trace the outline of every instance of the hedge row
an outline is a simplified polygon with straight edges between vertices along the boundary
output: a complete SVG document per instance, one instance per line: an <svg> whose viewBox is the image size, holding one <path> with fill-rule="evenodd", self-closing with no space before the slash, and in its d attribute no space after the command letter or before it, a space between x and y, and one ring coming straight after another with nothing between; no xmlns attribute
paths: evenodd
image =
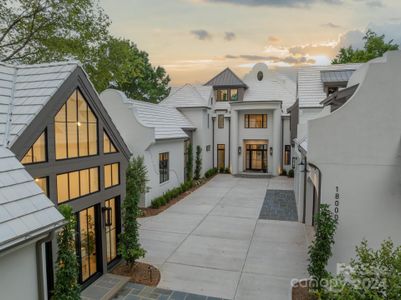
<svg viewBox="0 0 401 300"><path fill-rule="evenodd" d="M205 172L205 178L209 178L213 176L218 173L218 169L216 168L212 168Z"/></svg>
<svg viewBox="0 0 401 300"><path fill-rule="evenodd" d="M180 186L173 189L169 190L163 194L163 195L152 200L151 205L152 208L158 208L165 205L173 199L177 197L188 190L193 187L193 181L187 181L183 183Z"/></svg>

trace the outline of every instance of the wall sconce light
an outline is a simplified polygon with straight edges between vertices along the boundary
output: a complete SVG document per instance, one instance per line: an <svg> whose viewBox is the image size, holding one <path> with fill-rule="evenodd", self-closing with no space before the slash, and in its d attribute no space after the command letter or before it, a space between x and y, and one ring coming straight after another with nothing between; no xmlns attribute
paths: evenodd
<svg viewBox="0 0 401 300"><path fill-rule="evenodd" d="M110 207L103 207L102 209L104 213L105 222L105 226L112 226L112 216L111 218L112 208Z"/></svg>
<svg viewBox="0 0 401 300"><path fill-rule="evenodd" d="M238 148L238 155L241 155L242 151L242 147L240 145Z"/></svg>
<svg viewBox="0 0 401 300"><path fill-rule="evenodd" d="M270 156L274 155L273 154L273 147L270 147Z"/></svg>

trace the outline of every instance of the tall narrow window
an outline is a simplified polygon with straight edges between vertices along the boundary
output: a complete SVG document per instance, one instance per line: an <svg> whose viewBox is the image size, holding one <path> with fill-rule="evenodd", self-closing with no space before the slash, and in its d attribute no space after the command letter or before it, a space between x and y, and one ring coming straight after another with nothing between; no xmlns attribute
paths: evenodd
<svg viewBox="0 0 401 300"><path fill-rule="evenodd" d="M47 155L46 136L46 132L43 132L35 142L31 148L30 148L21 161L22 164L29 164L42 162L46 162L47 160Z"/></svg>
<svg viewBox="0 0 401 300"><path fill-rule="evenodd" d="M120 184L119 169L119 163L115 163L113 164L105 165L104 168L104 186L105 188L109 188Z"/></svg>
<svg viewBox="0 0 401 300"><path fill-rule="evenodd" d="M230 95L231 101L237 101L238 99L238 89L231 89L230 91Z"/></svg>
<svg viewBox="0 0 401 300"><path fill-rule="evenodd" d="M57 175L57 189L58 203L62 203L71 200L99 191L99 185L98 183L99 179L98 168L85 169Z"/></svg>
<svg viewBox="0 0 401 300"><path fill-rule="evenodd" d="M246 114L244 118L245 124L245 128L267 128L267 114Z"/></svg>
<svg viewBox="0 0 401 300"><path fill-rule="evenodd" d="M169 180L169 153L167 152L163 153L160 153L159 156L159 168L160 184Z"/></svg>
<svg viewBox="0 0 401 300"><path fill-rule="evenodd" d="M217 168L220 169L224 169L225 167L225 144L218 144L217 147Z"/></svg>
<svg viewBox="0 0 401 300"><path fill-rule="evenodd" d="M83 157L91 155L95 155L98 153L97 120L88 104L79 91L76 89L59 111L55 117L55 133L56 155L56 159L61 159Z"/></svg>
<svg viewBox="0 0 401 300"><path fill-rule="evenodd" d="M218 116L218 128L223 129L224 127L224 116L225 115L221 114L219 115Z"/></svg>
<svg viewBox="0 0 401 300"><path fill-rule="evenodd" d="M117 151L114 145L110 139L110 138L106 132L104 130L103 137L104 153L113 153L117 152Z"/></svg>
<svg viewBox="0 0 401 300"><path fill-rule="evenodd" d="M291 146L289 145L285 145L284 158L284 165L290 165L291 163Z"/></svg>
<svg viewBox="0 0 401 300"><path fill-rule="evenodd" d="M46 196L49 196L48 189L48 182L47 177L43 177L41 178L35 178L35 182L42 190Z"/></svg>
<svg viewBox="0 0 401 300"><path fill-rule="evenodd" d="M224 89L225 90L217 90L217 97L216 101L228 101L228 90Z"/></svg>
<svg viewBox="0 0 401 300"><path fill-rule="evenodd" d="M105 217L106 239L107 259L107 263L112 262L117 256L117 245L118 227L116 215L118 212L117 199L113 198L105 201Z"/></svg>

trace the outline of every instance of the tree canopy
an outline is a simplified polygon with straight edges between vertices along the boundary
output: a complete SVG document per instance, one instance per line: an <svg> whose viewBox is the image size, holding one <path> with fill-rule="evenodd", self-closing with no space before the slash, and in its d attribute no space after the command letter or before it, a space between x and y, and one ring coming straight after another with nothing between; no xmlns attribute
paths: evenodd
<svg viewBox="0 0 401 300"><path fill-rule="evenodd" d="M388 42L385 42L385 35L380 35L370 30L368 30L363 38L365 42L363 49L354 49L351 45L347 48L341 48L339 52L336 57L332 60L332 64L358 63L363 63L375 58L380 57L386 52L392 50L398 50L399 45L393 43L393 39Z"/></svg>
<svg viewBox="0 0 401 300"><path fill-rule="evenodd" d="M170 80L164 69L160 67L153 67L146 52L139 50L132 41L112 37L109 31L110 23L109 17L99 5L97 0L1 0L0 5L0 61L14 63L39 63L75 59L81 62L98 92L112 86L121 90L133 99L157 102L166 97L169 92L168 84Z"/></svg>

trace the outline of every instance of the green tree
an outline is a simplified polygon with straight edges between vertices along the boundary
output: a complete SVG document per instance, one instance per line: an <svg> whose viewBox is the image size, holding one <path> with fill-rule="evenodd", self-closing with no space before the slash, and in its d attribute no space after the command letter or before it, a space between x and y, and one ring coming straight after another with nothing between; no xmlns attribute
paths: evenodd
<svg viewBox="0 0 401 300"><path fill-rule="evenodd" d="M308 271L310 275L317 283L316 290L319 291L321 290L321 280L328 277L329 273L327 272L326 268L328 261L332 255L332 246L334 243L334 236L337 226L337 222L333 214L329 209L329 205L325 204L321 204L319 212L315 218L315 225L316 231L315 238L309 248L308 255L309 253L309 260Z"/></svg>
<svg viewBox="0 0 401 300"><path fill-rule="evenodd" d="M385 35L378 35L374 32L369 29L366 33L364 37L365 44L363 49L354 49L351 45L347 48L341 48L339 52L336 57L332 60L332 64L358 63L363 63L375 58L380 57L386 52L392 50L398 50L399 45L393 43L393 39L386 43L385 40Z"/></svg>
<svg viewBox="0 0 401 300"><path fill-rule="evenodd" d="M99 45L107 39L110 22L108 17L101 8L96 0L22 0L1 0L0 5L0 57L3 62L23 62L30 63L54 61L74 57L87 64L87 59Z"/></svg>
<svg viewBox="0 0 401 300"><path fill-rule="evenodd" d="M140 213L138 207L141 191L146 188L146 177L143 177L143 168L140 166L142 159L133 159L128 166L126 173L126 197L122 206L122 214L123 232L120 236L120 241L118 249L119 253L129 266L132 269L135 264L136 260L144 256L146 252L141 246L139 239L139 226L137 219Z"/></svg>
<svg viewBox="0 0 401 300"><path fill-rule="evenodd" d="M71 59L79 60L83 65L95 87L99 93L111 86L121 90L133 99L154 102L158 102L165 98L169 92L168 84L170 79L163 67L152 67L147 53L138 49L136 45L128 40L111 37L109 32L110 20L96 0L1 0L0 5L0 61L16 63L41 63Z"/></svg>
<svg viewBox="0 0 401 300"><path fill-rule="evenodd" d="M196 148L195 168L195 174L194 178L197 180L199 180L201 176L202 163L202 159L201 155L202 151L202 148L198 145Z"/></svg>
<svg viewBox="0 0 401 300"><path fill-rule="evenodd" d="M189 143L187 149L186 148L187 154L186 169L186 179L187 181L191 181L193 178L193 148L192 143Z"/></svg>
<svg viewBox="0 0 401 300"><path fill-rule="evenodd" d="M157 103L168 96L170 89L168 86L170 79L163 67L153 67L149 61L149 57L147 53L138 49L134 43L125 39L119 39L111 37L108 41L100 46L97 51L96 59L96 63L91 63L85 66L88 73L97 90L102 91L110 86L123 91L129 97L136 100L140 100Z"/></svg>
<svg viewBox="0 0 401 300"><path fill-rule="evenodd" d="M54 293L54 300L80 300L80 288L78 284L78 266L75 247L76 218L70 205L62 205L58 207L60 212L68 222L57 235L58 254L56 266L56 277Z"/></svg>

